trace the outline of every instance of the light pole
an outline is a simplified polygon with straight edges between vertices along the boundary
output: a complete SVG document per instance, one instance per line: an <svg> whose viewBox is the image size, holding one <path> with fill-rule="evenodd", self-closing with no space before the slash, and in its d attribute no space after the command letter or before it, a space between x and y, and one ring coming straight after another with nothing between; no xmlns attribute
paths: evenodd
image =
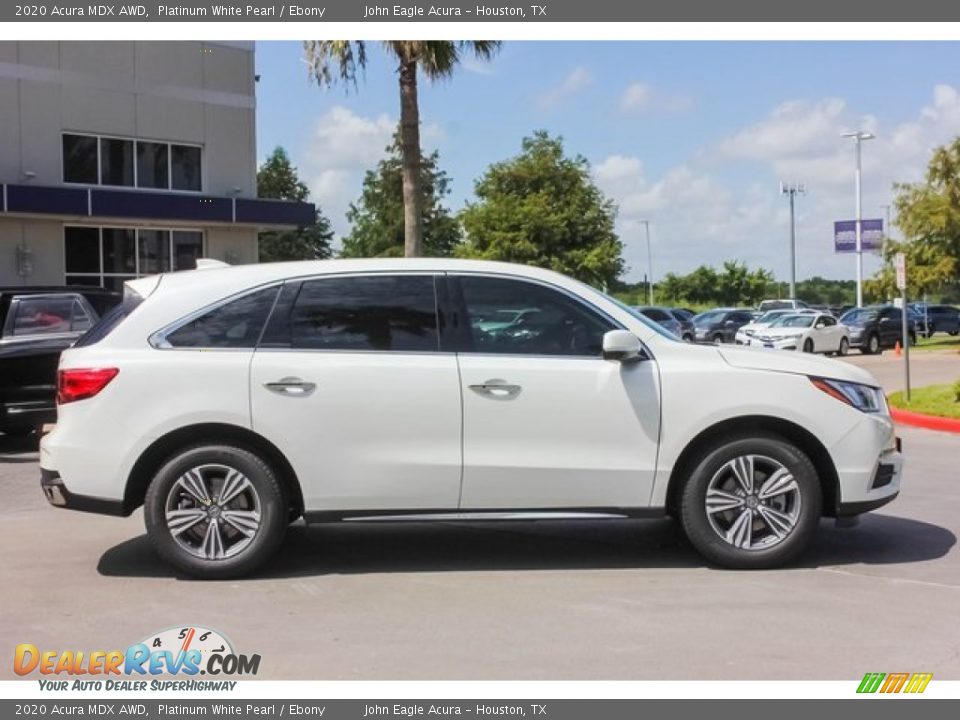
<svg viewBox="0 0 960 720"><path fill-rule="evenodd" d="M791 263L790 286L790 299L796 300L796 232L795 209L795 198L797 194L805 194L805 185L798 183L788 183L780 182L780 194L789 196L790 214L790 257Z"/></svg>
<svg viewBox="0 0 960 720"><path fill-rule="evenodd" d="M856 297L857 307L862 307L863 301L863 274L862 251L862 195L861 188L862 154L861 149L863 141L876 138L875 134L865 131L859 130L852 132L842 133L841 137L854 139L855 143L855 178L856 212L855 226L856 230Z"/></svg>
<svg viewBox="0 0 960 720"><path fill-rule="evenodd" d="M653 277L652 256L650 230L650 222L647 220L640 220L639 223L645 226L646 240L648 260L648 283L647 304L653 306Z"/></svg>

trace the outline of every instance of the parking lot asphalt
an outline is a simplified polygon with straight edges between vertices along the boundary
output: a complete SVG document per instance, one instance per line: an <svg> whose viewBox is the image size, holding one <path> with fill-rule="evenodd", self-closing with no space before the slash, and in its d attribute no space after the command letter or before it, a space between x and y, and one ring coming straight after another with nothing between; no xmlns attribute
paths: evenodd
<svg viewBox="0 0 960 720"><path fill-rule="evenodd" d="M956 350L929 350L910 353L911 377L911 387L919 387L927 385L952 383L960 378L960 353ZM878 355L862 355L853 350L844 360L865 369L874 374L888 393L905 389L905 378L904 369L905 359L903 355L898 356L892 351L888 350Z"/></svg>
<svg viewBox="0 0 960 720"><path fill-rule="evenodd" d="M841 529L824 519L815 548L797 565L776 571L740 572L712 569L693 551L673 521L543 522L293 526L279 556L261 574L239 581L198 582L179 577L154 555L144 535L141 511L124 520L49 508L40 492L35 447L0 436L1 647L11 655L14 644L30 641L45 649L122 649L165 627L198 624L221 630L240 652L262 655L260 679L859 679L867 671L928 671L940 679L960 679L960 641L955 611L960 601L960 557L955 546L960 529L960 436L902 428L908 464L904 490L896 502L863 518L857 528ZM882 358L864 358L879 377L887 371ZM14 678L10 662L2 662L0 678Z"/></svg>

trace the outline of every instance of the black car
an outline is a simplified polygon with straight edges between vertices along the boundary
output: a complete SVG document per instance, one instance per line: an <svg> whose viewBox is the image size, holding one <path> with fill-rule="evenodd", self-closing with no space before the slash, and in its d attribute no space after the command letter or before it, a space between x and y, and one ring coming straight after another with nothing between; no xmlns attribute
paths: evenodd
<svg viewBox="0 0 960 720"><path fill-rule="evenodd" d="M695 335L694 325L690 319L684 315L683 311L667 307L647 306L633 308L647 318L657 323L678 337L688 342L692 342Z"/></svg>
<svg viewBox="0 0 960 720"><path fill-rule="evenodd" d="M878 354L885 348L893 348L902 338L903 327L902 320L902 310L892 305L877 305L849 310L838 321L850 329L849 338L850 347L857 348L864 354ZM916 342L917 331L915 323L908 314L908 341L912 344Z"/></svg>
<svg viewBox="0 0 960 720"><path fill-rule="evenodd" d="M708 311L696 315L692 321L694 325L696 342L707 342L717 344L735 342L736 331L753 320L751 309L722 308Z"/></svg>
<svg viewBox="0 0 960 720"><path fill-rule="evenodd" d="M918 303L911 307L922 317L926 320L925 336L929 337L938 332L945 332L955 337L960 331L960 308L948 305L926 305Z"/></svg>
<svg viewBox="0 0 960 720"><path fill-rule="evenodd" d="M34 287L30 288L0 287L0 432L10 435L28 434L42 424L55 421L56 372L61 351L70 346L96 322L103 313L120 301L121 294L94 287L71 286L67 287Z"/></svg>

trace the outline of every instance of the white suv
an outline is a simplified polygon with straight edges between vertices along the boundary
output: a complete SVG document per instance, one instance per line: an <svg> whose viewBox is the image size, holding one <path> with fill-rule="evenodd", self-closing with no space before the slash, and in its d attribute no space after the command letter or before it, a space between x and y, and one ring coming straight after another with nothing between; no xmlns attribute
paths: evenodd
<svg viewBox="0 0 960 720"><path fill-rule="evenodd" d="M883 395L870 373L834 360L740 348L689 345L585 284L548 271L523 266L469 261L387 259L269 264L167 274L128 282L125 300L61 358L57 426L41 443L42 487L52 505L126 516L142 504L149 537L162 557L190 574L207 578L237 576L256 568L280 547L288 523L301 515L309 522L349 520L677 517L694 547L716 564L739 568L771 567L794 559L812 541L821 516L850 516L892 501L900 489L902 459Z"/></svg>

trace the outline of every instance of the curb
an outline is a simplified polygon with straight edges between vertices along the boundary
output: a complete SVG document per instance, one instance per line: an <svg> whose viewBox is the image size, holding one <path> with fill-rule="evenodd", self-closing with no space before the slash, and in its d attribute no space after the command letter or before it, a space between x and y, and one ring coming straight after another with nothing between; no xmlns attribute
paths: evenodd
<svg viewBox="0 0 960 720"><path fill-rule="evenodd" d="M933 416L891 407L890 412L892 419L897 423L936 431L956 433L960 434L960 419Z"/></svg>

